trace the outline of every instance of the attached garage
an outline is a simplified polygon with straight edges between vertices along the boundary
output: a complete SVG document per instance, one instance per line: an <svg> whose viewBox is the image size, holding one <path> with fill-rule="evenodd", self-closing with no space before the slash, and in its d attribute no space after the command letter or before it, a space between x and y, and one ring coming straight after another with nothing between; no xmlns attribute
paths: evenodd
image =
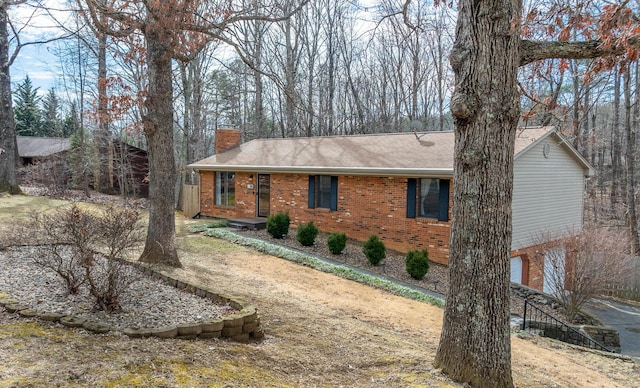
<svg viewBox="0 0 640 388"><path fill-rule="evenodd" d="M513 283L522 284L523 272L523 262L521 256L517 256L512 258L511 257L510 274L510 281Z"/></svg>

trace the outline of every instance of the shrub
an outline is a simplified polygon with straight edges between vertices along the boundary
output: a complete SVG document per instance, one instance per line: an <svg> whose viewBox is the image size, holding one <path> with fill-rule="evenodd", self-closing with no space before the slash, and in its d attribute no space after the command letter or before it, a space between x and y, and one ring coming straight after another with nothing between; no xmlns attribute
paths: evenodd
<svg viewBox="0 0 640 388"><path fill-rule="evenodd" d="M312 246L318 234L318 229L313 223L313 221L309 221L311 222L301 224L298 229L296 238L298 242L300 242L304 246Z"/></svg>
<svg viewBox="0 0 640 388"><path fill-rule="evenodd" d="M332 254L339 254L345 249L346 245L347 237L345 233L337 232L333 232L328 236L327 243L329 249Z"/></svg>
<svg viewBox="0 0 640 388"><path fill-rule="evenodd" d="M37 246L40 251L33 259L34 264L56 273L64 283L68 293L77 294L80 288L86 281L83 268L91 263L95 255L92 244L96 241L99 231L95 214L81 210L75 203L72 207L59 210L53 213L41 215L33 214L34 235L37 235L41 245Z"/></svg>
<svg viewBox="0 0 640 388"><path fill-rule="evenodd" d="M428 251L425 249L420 251L416 250L408 251L406 258L406 269L410 276L415 279L419 280L423 278L427 273L429 269Z"/></svg>
<svg viewBox="0 0 640 388"><path fill-rule="evenodd" d="M279 212L274 215L270 215L267 219L267 232L273 237L279 239L284 238L288 233L290 222L290 218L287 212Z"/></svg>
<svg viewBox="0 0 640 388"><path fill-rule="evenodd" d="M373 265L378 265L386 256L386 249L384 243L379 239L377 235L371 235L368 240L364 243L363 247L363 251L369 262Z"/></svg>
<svg viewBox="0 0 640 388"><path fill-rule="evenodd" d="M132 266L120 260L128 252L143 242L145 237L144 228L140 221L140 215L138 211L124 208L108 207L97 220L97 225L100 232L97 237L100 247L104 254L104 258L96 259L85 265L85 278L90 293L94 298L94 302L97 309L113 312L120 310L120 298L130 285L138 280L139 276Z"/></svg>
<svg viewBox="0 0 640 388"><path fill-rule="evenodd" d="M43 244L38 246L39 251L33 260L34 264L55 272L63 281L69 293L79 293L81 285L85 285L93 299L96 309L112 312L120 310L121 296L131 284L138 280L139 275L131 266L120 260L122 256L144 241L144 228L140 221L140 214L134 210L112 207L103 210L101 214L83 210L76 205L66 209L62 209L40 217L34 216L34 233L38 234Z"/></svg>

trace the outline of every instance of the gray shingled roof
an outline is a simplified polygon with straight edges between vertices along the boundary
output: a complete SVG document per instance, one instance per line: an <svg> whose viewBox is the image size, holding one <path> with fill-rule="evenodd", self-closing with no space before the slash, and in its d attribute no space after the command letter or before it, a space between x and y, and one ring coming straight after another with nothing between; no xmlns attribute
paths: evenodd
<svg viewBox="0 0 640 388"><path fill-rule="evenodd" d="M454 132L434 132L414 133L402 133L300 138L274 138L253 140L231 149L189 165L189 167L199 170L269 172L273 173L284 172L392 176L418 176L423 175L448 177L453 174L454 150ZM516 154L531 146L534 142L555 132L552 127L532 127L519 130L515 146Z"/></svg>
<svg viewBox="0 0 640 388"><path fill-rule="evenodd" d="M44 157L61 152L66 151L70 149L70 138L49 138L43 137L17 136L17 142L18 152L19 156L24 158L35 157Z"/></svg>

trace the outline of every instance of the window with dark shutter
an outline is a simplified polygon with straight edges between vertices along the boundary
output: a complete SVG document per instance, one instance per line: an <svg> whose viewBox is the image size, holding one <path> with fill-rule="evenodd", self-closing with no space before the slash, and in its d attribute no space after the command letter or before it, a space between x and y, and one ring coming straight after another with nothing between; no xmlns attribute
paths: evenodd
<svg viewBox="0 0 640 388"><path fill-rule="evenodd" d="M419 179L409 178L407 188L407 218L416 218L416 212L418 217L429 218L433 218L442 221L448 221L449 199L449 189L450 181L441 179L431 178L425 178Z"/></svg>
<svg viewBox="0 0 640 388"><path fill-rule="evenodd" d="M448 221L449 201L449 190L450 180L440 180L439 187L439 208L438 221Z"/></svg>
<svg viewBox="0 0 640 388"><path fill-rule="evenodd" d="M328 176L320 175L318 176L309 176L308 193L308 208L325 208L333 211L337 210L337 200L338 180L338 176Z"/></svg>
<svg viewBox="0 0 640 388"><path fill-rule="evenodd" d="M407 184L407 199L406 218L416 218L416 193L417 179L413 178L409 178Z"/></svg>

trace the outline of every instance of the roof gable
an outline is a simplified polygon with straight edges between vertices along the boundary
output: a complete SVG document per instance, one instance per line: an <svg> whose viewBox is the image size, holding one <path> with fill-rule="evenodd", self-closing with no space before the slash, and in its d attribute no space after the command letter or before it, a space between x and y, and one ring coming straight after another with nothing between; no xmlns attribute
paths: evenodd
<svg viewBox="0 0 640 388"><path fill-rule="evenodd" d="M521 150L517 150L518 138L516 140L516 151L514 159L517 161L520 158L530 150L537 144L548 141L551 141L555 142L563 148L571 158L573 158L577 164L581 166L585 172L585 176L590 176L594 175L595 171L591 165L573 146L559 131L553 130L542 134L532 141L526 142L528 141L521 142L524 146Z"/></svg>

